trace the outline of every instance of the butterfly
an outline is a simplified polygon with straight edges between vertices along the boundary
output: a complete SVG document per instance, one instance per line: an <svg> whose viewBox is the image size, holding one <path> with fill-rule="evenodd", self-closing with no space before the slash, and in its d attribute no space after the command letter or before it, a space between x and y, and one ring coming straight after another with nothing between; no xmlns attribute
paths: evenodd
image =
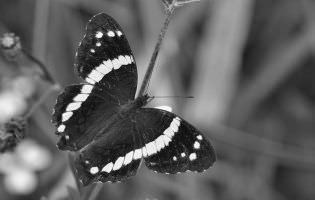
<svg viewBox="0 0 315 200"><path fill-rule="evenodd" d="M200 131L175 114L161 109L144 107L152 98L147 94L135 98L137 86L137 69L135 60L125 35L118 23L111 16L101 13L92 17L87 24L86 33L79 45L75 58L74 66L78 75L86 81L85 83L67 86L57 99L51 121L56 125L56 134L60 137L57 146L60 150L65 150L77 152L74 164L78 178L85 185L95 182L117 182L135 175L142 159L148 168L157 172L171 174L188 171L202 172L212 166L216 159L214 148Z"/></svg>

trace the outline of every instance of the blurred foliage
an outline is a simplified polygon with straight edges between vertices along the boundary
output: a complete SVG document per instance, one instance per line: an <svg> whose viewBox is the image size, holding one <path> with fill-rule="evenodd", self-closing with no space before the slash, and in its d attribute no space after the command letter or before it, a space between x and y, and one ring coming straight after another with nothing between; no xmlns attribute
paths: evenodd
<svg viewBox="0 0 315 200"><path fill-rule="evenodd" d="M315 196L315 138L314 133L315 67L314 51L315 43L315 0L292 1L280 0L255 1L251 0L203 0L203 1L179 8L176 12L165 38L150 85L149 93L156 96L179 95L193 95L195 99L161 98L153 100L154 106L167 104L173 107L173 111L179 114L203 131L216 147L218 160L213 167L202 174L184 174L173 176L152 173L142 166L137 175L124 183L114 184L105 184L94 187L81 188L81 193L88 195L93 192L97 194L94 199L257 199L289 199L312 200ZM80 40L83 36L85 24L90 17L100 12L104 12L114 17L121 25L127 35L137 61L140 83L145 71L165 14L161 1L133 0L129 1L117 0L35 0L31 1L13 0L0 0L0 33L13 32L18 36L24 49L47 66L47 69L62 87L68 84L79 81L73 69L74 54ZM39 199L44 196L48 199L78 199L78 191L67 157L67 153L58 151L55 146L56 138L53 126L50 122L52 108L58 92L54 92L29 118L26 136L51 154L51 164L35 171L21 174L21 162L12 162L20 174L8 180L6 161L1 160L8 156L10 160L21 160L18 153L0 155L0 195L2 200ZM3 124L11 118L25 113L46 91L50 84L40 79L40 67L29 55L21 56L13 62L6 59L5 55L0 54L0 123ZM13 184L15 180L19 181L36 180L36 187L23 193ZM35 145L26 145L23 150L25 159L39 150L27 150ZM47 160L48 154L40 154L36 159Z"/></svg>

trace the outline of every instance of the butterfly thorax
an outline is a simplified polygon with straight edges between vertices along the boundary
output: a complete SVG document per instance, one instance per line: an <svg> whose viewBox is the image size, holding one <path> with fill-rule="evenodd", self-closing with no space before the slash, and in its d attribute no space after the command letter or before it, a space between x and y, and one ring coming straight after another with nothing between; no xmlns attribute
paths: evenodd
<svg viewBox="0 0 315 200"><path fill-rule="evenodd" d="M108 119L106 119L102 125L102 129L98 133L96 138L100 135L108 130L118 122L121 120L127 119L128 118L136 113L138 109L146 105L151 97L146 94L145 95L137 97L135 100L130 101L127 103L123 105L121 105L119 111L114 115Z"/></svg>
<svg viewBox="0 0 315 200"><path fill-rule="evenodd" d="M140 108L144 106L148 103L150 98L152 98L148 96L150 95L145 94L145 95L137 97L135 100L131 101L128 103L122 106L121 105L121 110L120 114L124 116L124 115L132 112L135 111Z"/></svg>
<svg viewBox="0 0 315 200"><path fill-rule="evenodd" d="M149 100L153 97L151 97L147 94L145 94L145 95L137 97L134 101L134 107L136 108L140 108L148 104Z"/></svg>

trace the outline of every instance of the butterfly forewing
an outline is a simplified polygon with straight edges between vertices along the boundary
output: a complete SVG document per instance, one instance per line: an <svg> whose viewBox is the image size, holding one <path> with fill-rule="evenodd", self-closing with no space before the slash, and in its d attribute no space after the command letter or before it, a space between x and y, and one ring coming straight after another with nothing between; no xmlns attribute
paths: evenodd
<svg viewBox="0 0 315 200"><path fill-rule="evenodd" d="M109 16L103 13L93 16L87 25L86 29L86 33L82 41L79 45L75 61L75 67L80 77L81 77L90 84L102 85L106 85L109 87L119 87L122 95L133 99L137 85L137 71L135 61L131 50L125 35L121 28L115 20Z"/></svg>
<svg viewBox="0 0 315 200"><path fill-rule="evenodd" d="M92 17L86 28L86 33L78 49L75 60L75 66L78 72L79 76L86 80L89 84L82 84L67 87L63 93L58 97L53 116L53 121L57 127L57 134L61 136L57 146L62 150L79 150L90 142L98 134L100 130L108 125L111 117L118 112L120 106L125 104L129 101L134 100L137 84L137 71L135 62L127 40L121 28L112 18L105 14L101 13Z"/></svg>

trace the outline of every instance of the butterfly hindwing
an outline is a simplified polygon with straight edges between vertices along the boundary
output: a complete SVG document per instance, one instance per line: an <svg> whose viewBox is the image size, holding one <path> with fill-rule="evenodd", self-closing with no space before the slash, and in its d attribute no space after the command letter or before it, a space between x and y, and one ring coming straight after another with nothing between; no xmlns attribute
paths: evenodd
<svg viewBox="0 0 315 200"><path fill-rule="evenodd" d="M118 117L115 124L107 129L102 130L106 133L102 135L82 150L76 160L76 167L80 179L84 185L98 181L105 182L109 181L114 182L123 180L136 174L141 158L144 158L147 167L155 171L163 173L173 173L184 172L188 170L192 171L201 172L210 167L216 159L216 156L213 148L207 139L196 129L188 123L174 114L163 110L151 108L141 108L125 117Z"/></svg>
<svg viewBox="0 0 315 200"><path fill-rule="evenodd" d="M115 20L109 16L103 13L100 13L91 18L86 28L86 33L78 48L75 61L75 67L80 77L81 77L89 83L99 85L105 85L108 87L119 87L122 94L133 99L136 91L137 83L137 70L134 58L131 50L125 35L121 28ZM122 83L125 87L120 87Z"/></svg>
<svg viewBox="0 0 315 200"><path fill-rule="evenodd" d="M148 155L144 156L146 167L155 171L163 173L173 173L184 172L188 170L191 171L201 172L209 168L215 162L216 158L214 149L202 133L187 122L170 112L153 108L141 108L136 117L138 129L142 131L143 139Z"/></svg>
<svg viewBox="0 0 315 200"><path fill-rule="evenodd" d="M117 121L114 125L109 128L104 130L105 134L98 138L81 151L77 157L75 163L75 167L77 170L79 178L84 185L94 182L100 181L103 182L118 182L136 174L138 168L142 157L141 149L140 148L142 144L134 123L130 118L125 118Z"/></svg>

